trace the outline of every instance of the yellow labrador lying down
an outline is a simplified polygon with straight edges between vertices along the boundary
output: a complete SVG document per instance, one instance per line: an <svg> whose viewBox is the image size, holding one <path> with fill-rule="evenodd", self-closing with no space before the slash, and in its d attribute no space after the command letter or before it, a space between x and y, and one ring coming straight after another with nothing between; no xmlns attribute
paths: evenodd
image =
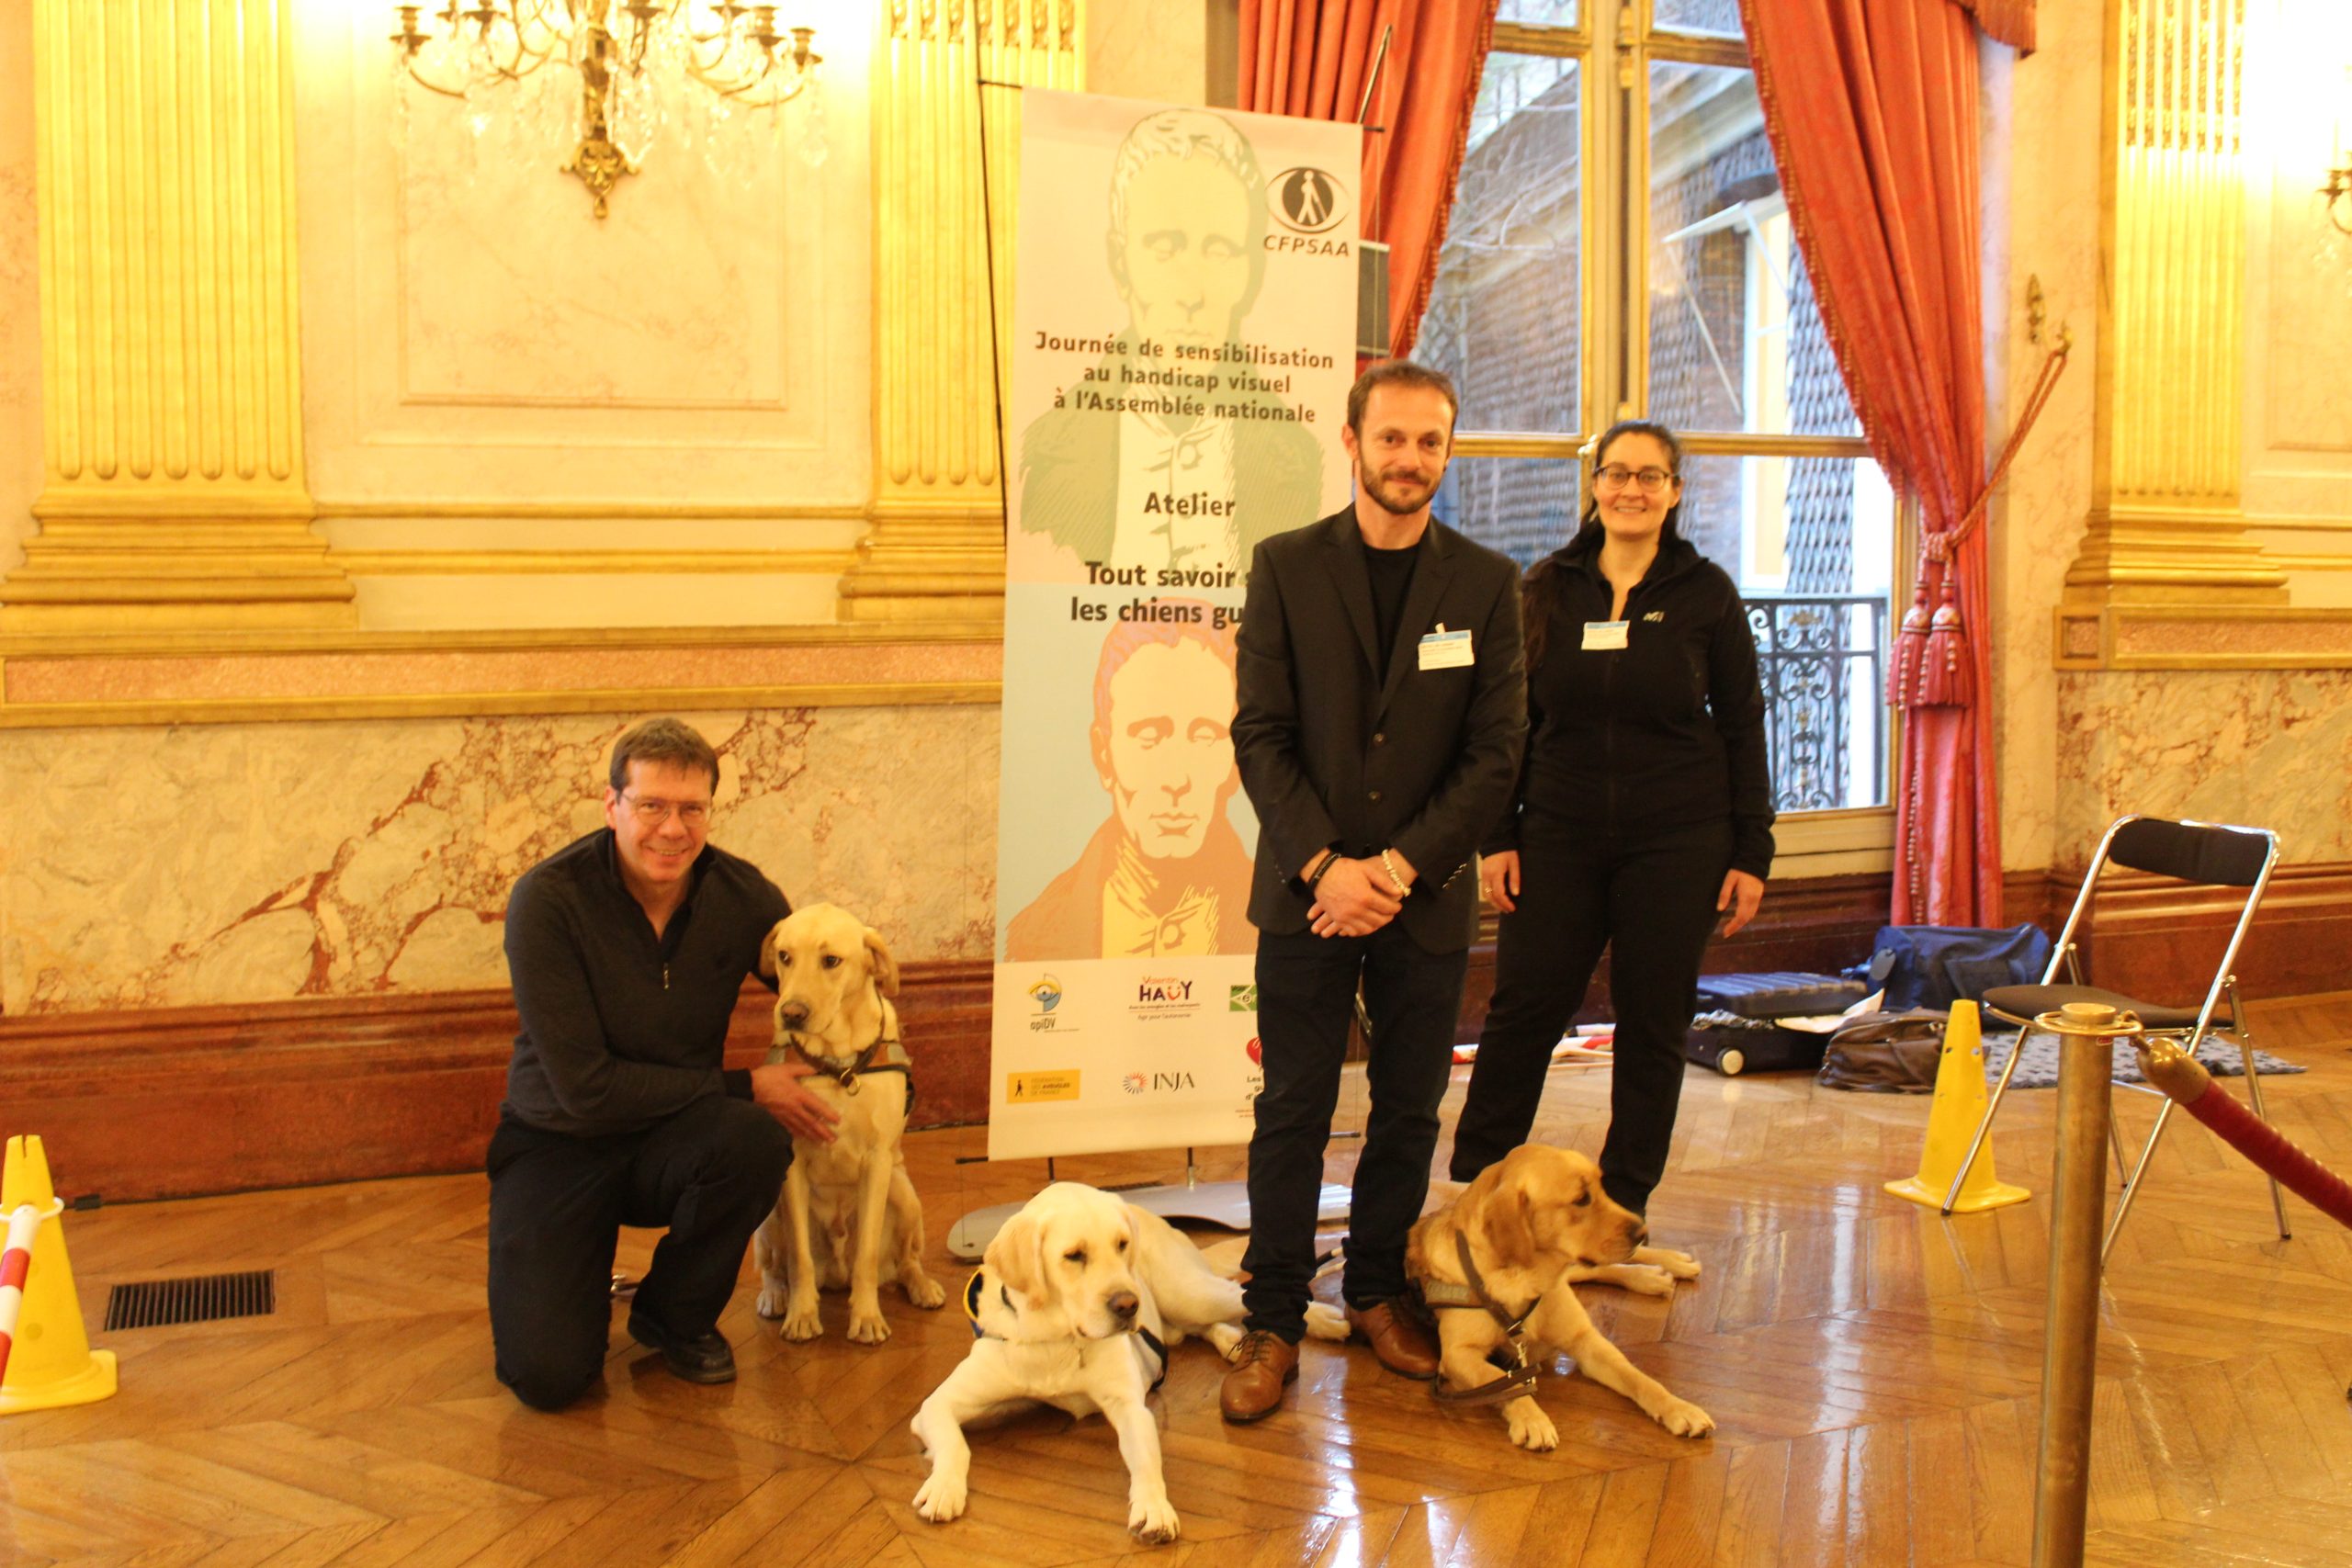
<svg viewBox="0 0 2352 1568"><path fill-rule="evenodd" d="M797 1059L817 1068L802 1083L841 1114L832 1144L794 1138L794 1156L776 1210L755 1233L754 1251L763 1282L755 1307L762 1317L783 1317L782 1337L805 1341L820 1334L818 1289L848 1287L851 1340L876 1345L890 1337L877 1292L885 1262L910 1302L927 1310L943 1304L945 1292L922 1268L924 1229L922 1205L905 1168L901 1142L910 1097L909 1066L891 998L898 989L897 966L880 934L833 904L799 908L777 924L763 941L759 969L778 981L771 1063Z"/></svg>
<svg viewBox="0 0 2352 1568"><path fill-rule="evenodd" d="M1145 1402L1165 1371L1168 1350L1188 1335L1204 1336L1227 1355L1241 1338L1241 1285L1213 1271L1193 1244L1161 1218L1089 1185L1059 1181L1040 1191L991 1241L964 1298L978 1335L967 1357L925 1401L910 1425L930 1455L932 1469L913 1505L925 1518L944 1523L966 1511L970 1451L961 1427L975 1419L1041 1402L1080 1417L1099 1411L1113 1427L1130 1476L1128 1529L1148 1542L1176 1540L1181 1525L1163 1485L1157 1419ZM1309 1307L1307 1332L1318 1338L1345 1339L1348 1326L1337 1310L1318 1303Z"/></svg>
<svg viewBox="0 0 2352 1568"><path fill-rule="evenodd" d="M1642 1220L1604 1195L1596 1162L1579 1153L1527 1144L1480 1174L1453 1202L1418 1221L1408 1236L1406 1271L1436 1311L1444 1392L1458 1397L1508 1376L1487 1358L1511 1343L1505 1320L1522 1320L1521 1337L1532 1352L1544 1347L1569 1354L1585 1375L1633 1400L1650 1417L1677 1436L1698 1437L1713 1429L1713 1418L1643 1372L1595 1328L1571 1288L1577 1281L1608 1282L1649 1294L1670 1295L1676 1280L1696 1278L1701 1265L1687 1254L1645 1246ZM1552 1450L1559 1439L1554 1424L1526 1391L1501 1402L1512 1442L1530 1450Z"/></svg>

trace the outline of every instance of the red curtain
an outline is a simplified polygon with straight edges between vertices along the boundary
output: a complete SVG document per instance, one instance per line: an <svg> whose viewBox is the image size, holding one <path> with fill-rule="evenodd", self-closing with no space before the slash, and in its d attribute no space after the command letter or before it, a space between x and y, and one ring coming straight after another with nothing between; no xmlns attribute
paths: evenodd
<svg viewBox="0 0 2352 1568"><path fill-rule="evenodd" d="M1999 924L2002 903L1993 738L1985 536L1972 515L1986 488L1984 405L1980 335L1977 43L1969 15L1953 0L1741 0L1758 87L1790 212L1841 370L1873 456L1894 484L1919 500L1926 546L1920 595L1895 656L1905 717L1897 779L1894 921L1962 925Z"/></svg>
<svg viewBox="0 0 2352 1568"><path fill-rule="evenodd" d="M1239 0L1239 104L1243 109L1330 120L1355 121L1374 58L1385 31L1395 28L1366 123L1386 130L1365 134L1361 177L1366 209L1362 235L1390 246L1390 317L1392 353L1408 355L1434 278L1498 0Z"/></svg>
<svg viewBox="0 0 2352 1568"><path fill-rule="evenodd" d="M2035 24L2035 0L1958 0L1961 5L1974 15L1978 26L1987 38L2013 46L2023 53L2031 53L2036 47Z"/></svg>

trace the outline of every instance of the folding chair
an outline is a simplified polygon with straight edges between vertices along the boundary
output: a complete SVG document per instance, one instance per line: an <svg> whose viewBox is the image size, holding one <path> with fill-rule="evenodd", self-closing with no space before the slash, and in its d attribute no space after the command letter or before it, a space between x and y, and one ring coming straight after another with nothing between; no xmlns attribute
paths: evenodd
<svg viewBox="0 0 2352 1568"><path fill-rule="evenodd" d="M2099 843L2040 985L1996 987L1984 992L1983 1004L1993 1014L2028 1030L2036 1016L2072 1002L2099 1002L2138 1015L2147 1035L2178 1038L2192 1055L2210 1032L2225 1032L2241 1046L2253 1110L2267 1122L2250 1026L2233 968L2278 856L2277 837L2266 829L2128 816L2114 821ZM2075 939L2102 870L2109 863L2167 876L2186 882L2247 889L2244 907L2199 1008L2169 1007L2082 984ZM2147 1085L2122 1085L2158 1096L2161 1106L2146 1144L2127 1172L2120 1134L2110 1124L2110 1134L2123 1186L2102 1245L2101 1258L2111 1247L2132 1204L2174 1104ZM1940 1212L1950 1216L2023 1052L2023 1036L2005 1066ZM2290 1236L2278 1180L2269 1184L2280 1238ZM2062 964L2072 984L2055 984Z"/></svg>

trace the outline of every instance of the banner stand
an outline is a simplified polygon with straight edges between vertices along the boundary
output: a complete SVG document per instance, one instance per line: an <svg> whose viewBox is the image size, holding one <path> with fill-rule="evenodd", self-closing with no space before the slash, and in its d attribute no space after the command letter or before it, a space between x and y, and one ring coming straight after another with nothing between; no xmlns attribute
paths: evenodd
<svg viewBox="0 0 2352 1568"><path fill-rule="evenodd" d="M1239 1180L1204 1182L1198 1179L1198 1168L1188 1149L1185 1179L1182 1185L1150 1185L1126 1189L1108 1189L1125 1201L1171 1222L1194 1221L1238 1233L1250 1230L1250 1211L1246 1183ZM951 1256L963 1262L977 1263L999 1229L1025 1205L1027 1200L969 1211L952 1226L945 1244ZM1317 1209L1317 1224L1332 1224L1348 1219L1352 1193L1349 1188L1327 1183L1321 1189Z"/></svg>

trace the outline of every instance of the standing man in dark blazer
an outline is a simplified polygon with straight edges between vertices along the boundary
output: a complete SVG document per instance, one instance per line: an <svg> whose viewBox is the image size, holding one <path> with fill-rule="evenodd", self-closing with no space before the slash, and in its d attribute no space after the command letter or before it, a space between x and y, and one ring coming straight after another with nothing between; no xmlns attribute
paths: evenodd
<svg viewBox="0 0 2352 1568"><path fill-rule="evenodd" d="M1295 1377L1314 1265L1314 1233L1322 1168L1359 982L1371 1022L1370 1118L1355 1176L1343 1295L1350 1322L1391 1371L1419 1379L1437 1375L1437 1350L1427 1332L1391 1305L1406 1290L1403 1247L1425 1196L1478 903L1474 851L1511 801L1523 741L1525 698L1516 567L1431 518L1429 508L1449 458L1458 398L1446 376L1395 360L1367 369L1351 391L1342 444L1358 468L1353 505L1323 521L1268 538L1255 548L1238 641L1236 759L1261 826L1249 916L1260 931L1256 961L1265 1085L1255 1104L1248 1181L1252 1217L1245 1336L1220 1393L1226 1419L1250 1422L1273 1412Z"/></svg>

